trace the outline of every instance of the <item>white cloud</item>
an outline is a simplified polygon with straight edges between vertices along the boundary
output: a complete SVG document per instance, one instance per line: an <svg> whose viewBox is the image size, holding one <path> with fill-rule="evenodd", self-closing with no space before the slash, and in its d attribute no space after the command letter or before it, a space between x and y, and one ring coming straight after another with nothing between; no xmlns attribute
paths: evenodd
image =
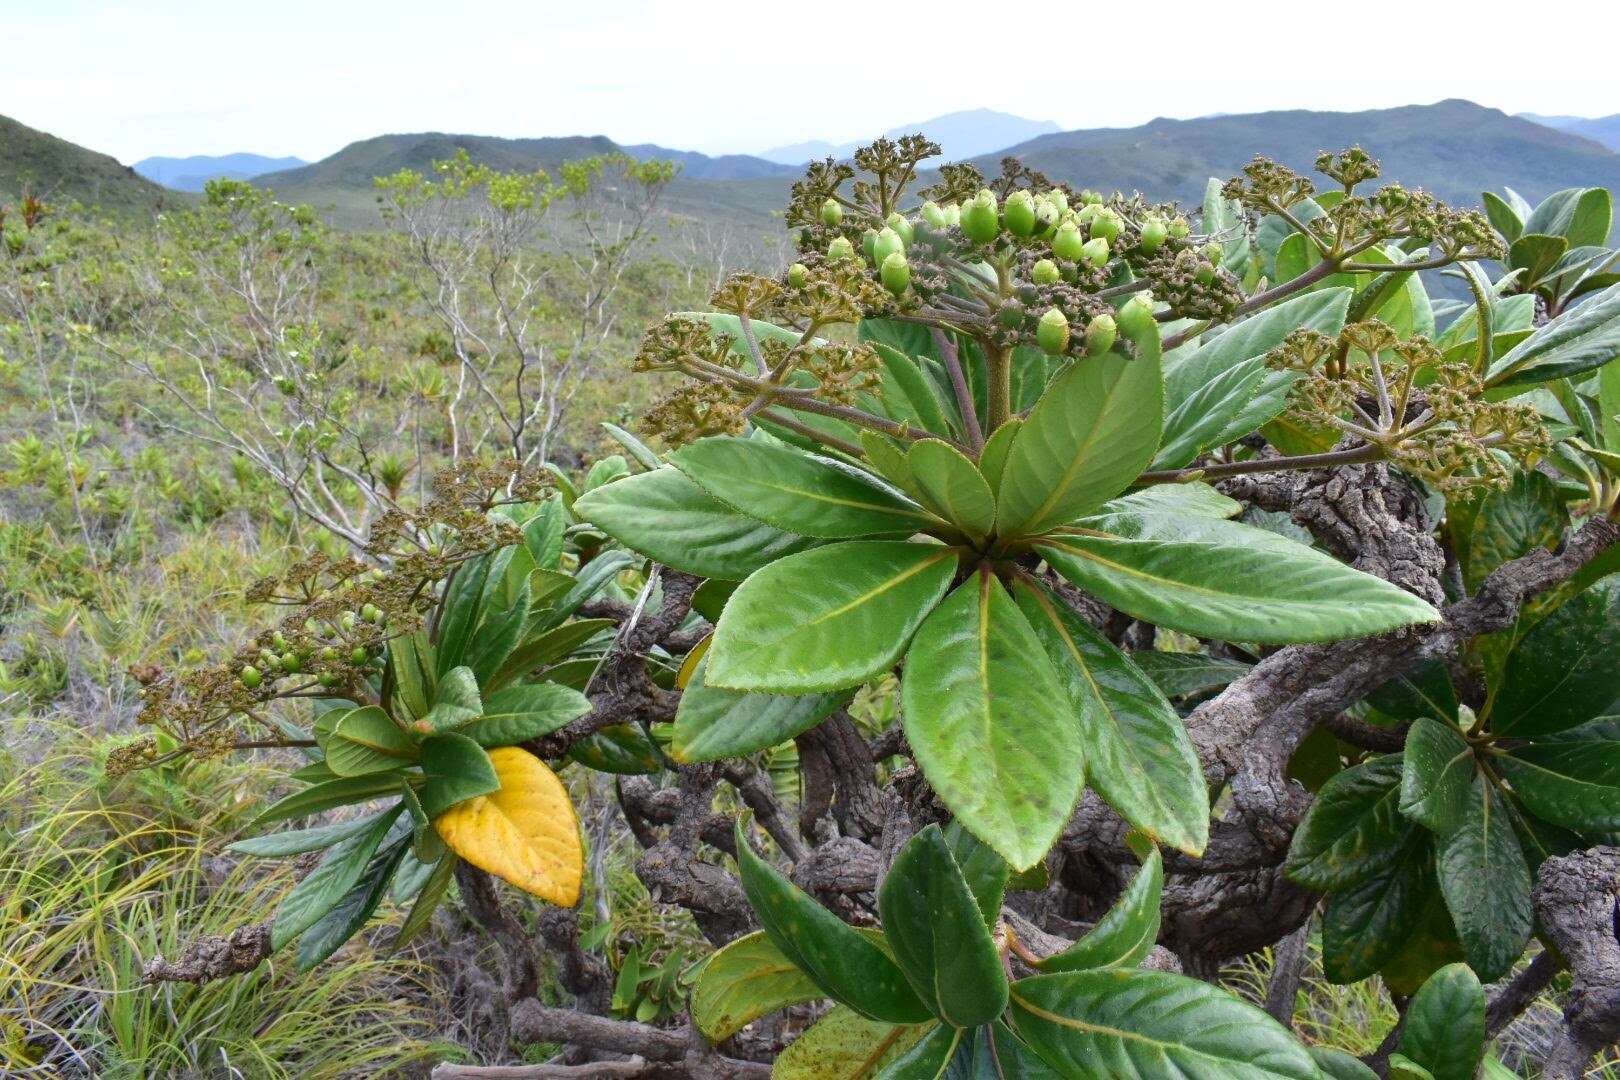
<svg viewBox="0 0 1620 1080"><path fill-rule="evenodd" d="M1601 63L1545 63L1498 19L1460 16L1453 2L1371 0L1327 21L1296 3L1250 0L1241 27L1231 6L1166 0L1114 17L1084 6L947 3L787 4L733 0L597 3L497 0L452 5L414 0L288 0L268 8L189 0L120 4L76 0L0 0L7 47L0 73L0 113L129 161L153 154L253 152L321 157L356 139L387 132L434 130L521 136L587 134L715 152L747 152L810 138L851 139L952 110L986 106L1075 127L1136 125L1154 117L1291 108L1363 109L1462 97L1508 110L1595 115L1620 112L1620 85ZM1620 4L1567 4L1586 41L1620 38Z"/></svg>

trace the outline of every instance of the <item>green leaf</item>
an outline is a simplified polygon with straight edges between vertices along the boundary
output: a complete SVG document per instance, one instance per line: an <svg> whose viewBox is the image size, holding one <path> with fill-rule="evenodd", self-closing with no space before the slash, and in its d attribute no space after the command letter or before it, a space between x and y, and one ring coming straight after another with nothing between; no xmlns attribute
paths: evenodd
<svg viewBox="0 0 1620 1080"><path fill-rule="evenodd" d="M1190 464L1204 451L1220 444L1221 437L1252 401L1267 370L1264 357L1256 357L1217 372L1207 381L1180 397L1171 393L1167 384L1167 412L1162 443L1150 466L1154 470L1178 469ZM1254 428L1272 418L1265 416L1255 419Z"/></svg>
<svg viewBox="0 0 1620 1080"><path fill-rule="evenodd" d="M398 778L390 774L374 774L360 777L343 778L321 782L287 796L273 804L254 819L249 827L255 828L278 821L302 817L343 806L397 793L398 789Z"/></svg>
<svg viewBox="0 0 1620 1080"><path fill-rule="evenodd" d="M1620 830L1620 741L1561 741L1520 746L1492 760L1526 810L1544 821L1575 831L1606 832Z"/></svg>
<svg viewBox="0 0 1620 1080"><path fill-rule="evenodd" d="M1460 824L1466 814L1476 761L1472 747L1452 723L1419 716L1408 732L1403 757L1404 761L1399 806L1402 813L1439 835L1447 835Z"/></svg>
<svg viewBox="0 0 1620 1080"><path fill-rule="evenodd" d="M477 718L483 711L478 681L471 668L459 666L441 673L431 707L422 720L435 732L444 732L461 726Z"/></svg>
<svg viewBox="0 0 1620 1080"><path fill-rule="evenodd" d="M421 745L421 763L426 782L418 791L419 800L430 821L459 802L500 789L500 779L483 748L471 738L459 733L445 733L428 737Z"/></svg>
<svg viewBox="0 0 1620 1080"><path fill-rule="evenodd" d="M790 1005L823 997L823 991L776 947L763 931L740 937L713 954L706 962L692 992L691 1014L694 1024L711 1043L717 1043L735 1034L752 1021Z"/></svg>
<svg viewBox="0 0 1620 1080"><path fill-rule="evenodd" d="M932 1016L889 955L872 940L844 922L790 882L753 851L740 824L736 834L737 859L744 891L769 940L826 994L870 1019L909 1024L927 1021Z"/></svg>
<svg viewBox="0 0 1620 1080"><path fill-rule="evenodd" d="M590 700L576 690L553 683L515 685L496 692L485 701L482 715L462 728L461 732L482 747L489 748L519 744L551 733L591 711Z"/></svg>
<svg viewBox="0 0 1620 1080"><path fill-rule="evenodd" d="M1110 500L1098 510L1103 515L1130 513L1204 516L1221 519L1235 518L1244 508L1241 504L1202 482L1155 484L1147 486Z"/></svg>
<svg viewBox="0 0 1620 1080"><path fill-rule="evenodd" d="M327 959L364 926L383 898L392 875L409 848L408 842L403 839L394 844L367 867L364 876L313 926L308 929L299 940L297 967L299 971L307 971Z"/></svg>
<svg viewBox="0 0 1620 1080"><path fill-rule="evenodd" d="M1308 1052L1326 1080L1378 1080L1377 1074L1358 1058L1344 1051L1332 1048L1319 1046L1309 1046Z"/></svg>
<svg viewBox="0 0 1620 1080"><path fill-rule="evenodd" d="M999 953L976 901L937 825L929 825L912 837L900 851L883 879L878 897L881 920L896 961L919 998L934 1016L959 1028L991 1022L1006 1009L1008 984Z"/></svg>
<svg viewBox="0 0 1620 1080"><path fill-rule="evenodd" d="M466 650L465 664L478 682L488 679L501 667L521 638L530 616L531 592L527 577L505 606L486 604L485 615ZM514 547L506 550L520 552L524 549Z"/></svg>
<svg viewBox="0 0 1620 1080"><path fill-rule="evenodd" d="M708 658L704 657L696 666L678 704L670 753L677 762L688 763L718 760L762 751L790 740L814 726L850 700L849 692L799 695L781 695L734 691L709 686L704 682Z"/></svg>
<svg viewBox="0 0 1620 1080"><path fill-rule="evenodd" d="M956 568L955 552L940 546L893 541L856 541L830 545L786 557L756 572L735 591L717 623L707 662L707 683L729 689L793 693L828 691L854 686L891 668L903 653L912 634L947 591Z"/></svg>
<svg viewBox="0 0 1620 1080"><path fill-rule="evenodd" d="M1078 728L1069 714L1059 682L1027 620L995 577L982 570L953 592L925 621L909 651L901 690L904 725L913 757L940 799L963 826L1002 856L1016 870L1025 870L1039 860L1055 840L1077 801L1083 778L1083 754Z"/></svg>
<svg viewBox="0 0 1620 1080"><path fill-rule="evenodd" d="M1571 247L1603 245L1607 243L1612 224L1612 202L1609 190L1599 187L1565 189L1551 194L1538 205L1525 224L1525 232L1564 237Z"/></svg>
<svg viewBox="0 0 1620 1080"><path fill-rule="evenodd" d="M1501 234L1508 244L1515 242L1524 231L1524 222L1510 204L1492 192L1487 191L1482 193L1482 199L1487 216L1492 226Z"/></svg>
<svg viewBox="0 0 1620 1080"><path fill-rule="evenodd" d="M1598 367L1620 356L1620 285L1616 285L1562 313L1493 363L1486 384L1488 388L1525 386L1583 373Z"/></svg>
<svg viewBox="0 0 1620 1080"><path fill-rule="evenodd" d="M1486 1000L1484 991L1476 974L1466 964L1452 964L1439 970L1425 982L1408 1007L1399 1043L1399 1052L1428 1071L1437 1080L1474 1080L1481 1062L1486 1034Z"/></svg>
<svg viewBox="0 0 1620 1080"><path fill-rule="evenodd" d="M384 810L377 813L334 824L299 830L293 830L240 840L225 847L227 852L257 857L282 857L325 849L367 830L391 810Z"/></svg>
<svg viewBox="0 0 1620 1080"><path fill-rule="evenodd" d="M1217 519L1149 514L1121 514L1089 519L1044 539L1036 548L1063 577L1122 611L1156 625L1202 637L1272 643L1326 641L1373 634L1416 623L1437 621L1440 615L1425 601L1376 577L1357 571L1318 551L1262 529Z"/></svg>
<svg viewBox="0 0 1620 1080"><path fill-rule="evenodd" d="M675 468L667 467L631 476L590 492L576 503L575 512L622 544L668 567L707 578L740 580L779 557L811 547L815 541L769 526L738 512L712 496Z"/></svg>
<svg viewBox="0 0 1620 1080"><path fill-rule="evenodd" d="M1318 290L1287 300L1205 338L1193 351L1168 364L1165 373L1167 400L1182 401L1197 387L1208 383L1219 373L1265 355L1298 328L1313 329L1330 336L1336 335L1344 325L1353 289L1341 287Z"/></svg>
<svg viewBox="0 0 1620 1080"><path fill-rule="evenodd" d="M1533 287L1543 281L1569 248L1568 240L1561 237L1527 231L1510 245L1508 263L1510 267L1524 271L1518 280L1521 287Z"/></svg>
<svg viewBox="0 0 1620 1080"><path fill-rule="evenodd" d="M1341 771L1324 785L1293 837L1285 865L1287 876L1299 885L1325 891L1344 889L1367 880L1399 859L1406 838L1412 827L1399 812L1403 762L1400 755L1385 755Z"/></svg>
<svg viewBox="0 0 1620 1080"><path fill-rule="evenodd" d="M906 1053L918 1040L937 1028L937 1024L895 1024L869 1020L840 1005L831 1010L784 1050L772 1066L771 1080L872 1080L882 1068Z"/></svg>
<svg viewBox="0 0 1620 1080"><path fill-rule="evenodd" d="M1106 1076L1113 1080L1160 1080L1170 1076L1243 1080L1321 1080L1315 1064L1291 1034L1263 1011L1206 982L1173 974L1119 968L1043 975L1021 980L1012 987L1012 1026L1048 1065L1066 1077Z"/></svg>
<svg viewBox="0 0 1620 1080"><path fill-rule="evenodd" d="M1433 871L1433 847L1429 833L1414 828L1400 845L1395 858L1364 881L1327 895L1321 928L1324 972L1330 982L1341 984L1354 983L1384 969L1406 946L1436 890Z"/></svg>
<svg viewBox="0 0 1620 1080"><path fill-rule="evenodd" d="M1252 666L1241 662L1199 653L1138 650L1127 655L1132 663L1157 686L1161 693L1170 698L1184 697L1223 687L1246 674Z"/></svg>
<svg viewBox="0 0 1620 1080"><path fill-rule="evenodd" d="M885 369L886 381L885 403L902 403L897 420L914 420L915 426L937 435L950 436L953 430L935 385L912 358L891 345L876 341L873 347ZM871 320L864 320L861 325L863 332Z"/></svg>
<svg viewBox="0 0 1620 1080"><path fill-rule="evenodd" d="M1392 1053L1388 1062L1388 1074L1391 1080L1436 1080L1432 1073L1420 1065L1399 1053Z"/></svg>
<svg viewBox="0 0 1620 1080"><path fill-rule="evenodd" d="M1162 856L1154 848L1114 904L1089 932L1067 949L1045 959L1038 965L1045 973L1116 967L1134 967L1145 958L1157 940L1160 926L1160 899L1163 883Z"/></svg>
<svg viewBox="0 0 1620 1080"><path fill-rule="evenodd" d="M980 471L999 500L1001 485L1007 461L1017 436L1023 425L1022 418L1012 417L987 437L985 444L980 453L978 465Z"/></svg>
<svg viewBox="0 0 1620 1080"><path fill-rule="evenodd" d="M904 1054L890 1061L880 1072L867 1074L878 1080L941 1080L949 1075L947 1068L956 1058L965 1036L971 1037L971 1033L944 1023L934 1026Z"/></svg>
<svg viewBox="0 0 1620 1080"><path fill-rule="evenodd" d="M436 670L431 648L424 633L419 632L388 639L388 671L392 678L394 696L404 714L413 720L425 715L429 706Z"/></svg>
<svg viewBox="0 0 1620 1080"><path fill-rule="evenodd" d="M645 775L659 771L663 765L663 758L642 727L634 723L621 723L602 728L574 742L569 751L570 758L594 770L621 775Z"/></svg>
<svg viewBox="0 0 1620 1080"><path fill-rule="evenodd" d="M618 625L610 619L581 619L548 629L532 637L518 646L507 658L496 673L483 683L483 693L493 696L514 680L566 656L602 632Z"/></svg>
<svg viewBox="0 0 1620 1080"><path fill-rule="evenodd" d="M1459 713L1457 697L1444 663L1433 660L1414 671L1390 680L1367 697L1368 703L1387 715L1399 719L1410 719L1426 716L1455 726Z"/></svg>
<svg viewBox="0 0 1620 1080"><path fill-rule="evenodd" d="M446 853L434 864L432 873L416 896L410 911L389 946L395 952L411 941L427 927L448 891L458 859L453 855Z"/></svg>
<svg viewBox="0 0 1620 1080"><path fill-rule="evenodd" d="M416 756L416 746L410 736L379 707L373 705L347 711L340 718L325 741L326 763L337 776L352 777L397 770L413 762Z"/></svg>
<svg viewBox="0 0 1620 1080"><path fill-rule="evenodd" d="M559 496L545 500L536 512L523 526L525 545L539 570L556 570L559 566L564 543L565 522L562 502Z"/></svg>
<svg viewBox="0 0 1620 1080"><path fill-rule="evenodd" d="M331 848L316 866L285 895L275 911L271 937L271 949L279 949L320 920L359 881L369 862L402 812L404 806L397 804L376 817L368 828L343 840Z"/></svg>
<svg viewBox="0 0 1620 1080"><path fill-rule="evenodd" d="M1157 841L1194 855L1201 853L1208 839L1209 803L1202 769L1182 722L1155 684L1107 639L1046 590L1023 578L1014 583L1018 604L1055 667L1073 709L1092 786L1124 819Z"/></svg>
<svg viewBox="0 0 1620 1080"><path fill-rule="evenodd" d="M1533 918L1531 880L1525 858L1505 807L1483 770L1474 776L1467 812L1458 828L1440 843L1438 873L1441 889L1470 963L1483 980L1494 981L1506 973L1522 953L1530 935Z"/></svg>
<svg viewBox="0 0 1620 1080"><path fill-rule="evenodd" d="M772 526L802 536L837 539L882 534L909 534L930 524L930 516L894 490L865 473L830 459L759 439L717 435L691 443L671 456L674 465L713 497L740 512Z"/></svg>
<svg viewBox="0 0 1620 1080"><path fill-rule="evenodd" d="M1503 684L1496 695L1489 722L1493 733L1518 737L1541 736L1565 730L1609 711L1609 706L1620 699L1620 579L1609 578L1570 599L1531 630L1508 657Z"/></svg>
<svg viewBox="0 0 1620 1080"><path fill-rule="evenodd" d="M1002 905L1010 876L1006 862L990 848L975 837L954 820L944 829L944 839L956 864L974 897L987 927L993 930L1000 918Z"/></svg>
<svg viewBox="0 0 1620 1080"><path fill-rule="evenodd" d="M989 535L995 526L996 507L994 494L974 464L951 445L940 440L922 439L913 443L907 456L909 468L924 505L941 518L954 524L973 537L981 539Z"/></svg>
<svg viewBox="0 0 1620 1080"><path fill-rule="evenodd" d="M452 669L462 664L474 630L482 614L485 589L492 561L488 554L459 565L446 585L446 594L438 619L434 645L436 660L436 676L441 679Z"/></svg>
<svg viewBox="0 0 1620 1080"><path fill-rule="evenodd" d="M1507 489L1490 491L1467 520L1466 535L1456 536L1462 529L1452 529L1465 586L1472 594L1487 576L1504 563L1522 556L1537 548L1553 548L1560 542L1569 523L1569 516L1553 480L1539 471L1518 471Z"/></svg>
<svg viewBox="0 0 1620 1080"><path fill-rule="evenodd" d="M1079 360L1052 382L1015 436L998 488L998 532L1004 536L1033 536L1074 519L1124 490L1149 464L1157 447L1163 421L1163 386L1157 350L1132 360L1117 353Z"/></svg>

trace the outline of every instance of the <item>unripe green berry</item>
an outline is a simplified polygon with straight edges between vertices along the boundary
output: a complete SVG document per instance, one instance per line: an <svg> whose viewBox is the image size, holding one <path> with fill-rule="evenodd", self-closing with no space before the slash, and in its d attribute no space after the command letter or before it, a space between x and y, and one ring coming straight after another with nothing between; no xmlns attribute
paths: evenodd
<svg viewBox="0 0 1620 1080"><path fill-rule="evenodd" d="M1144 293L1137 293L1120 309L1117 320L1120 331L1133 341L1153 331L1155 324L1151 297Z"/></svg>
<svg viewBox="0 0 1620 1080"><path fill-rule="evenodd" d="M1190 234L1190 226L1185 217L1177 217L1170 222L1168 226L1168 233L1171 238L1176 239L1184 239Z"/></svg>
<svg viewBox="0 0 1620 1080"><path fill-rule="evenodd" d="M318 677L318 681L321 686L329 689L335 687L340 684L340 679L335 674L328 672L323 672Z"/></svg>
<svg viewBox="0 0 1620 1080"><path fill-rule="evenodd" d="M891 213L886 220L886 225L898 234L904 245L909 246L914 238L914 227L908 219L897 211Z"/></svg>
<svg viewBox="0 0 1620 1080"><path fill-rule="evenodd" d="M300 665L299 658L294 654L290 652L282 655L279 659L279 667L284 673L293 674L298 672Z"/></svg>
<svg viewBox="0 0 1620 1080"><path fill-rule="evenodd" d="M355 611L351 610L343 613L339 624L346 630L352 630L357 623L358 617Z"/></svg>
<svg viewBox="0 0 1620 1080"><path fill-rule="evenodd" d="M1011 194L1006 201L1003 212L1003 221L1009 232L1020 237L1029 237L1035 232L1036 218L1033 199L1027 191L1020 190Z"/></svg>
<svg viewBox="0 0 1620 1080"><path fill-rule="evenodd" d="M955 203L947 203L941 208L945 213L947 225L955 227L960 225L961 207Z"/></svg>
<svg viewBox="0 0 1620 1080"><path fill-rule="evenodd" d="M1216 266L1219 266L1222 261L1224 256L1224 252L1221 244L1214 241L1210 241L1203 246L1202 251L1205 259Z"/></svg>
<svg viewBox="0 0 1620 1080"><path fill-rule="evenodd" d="M869 227L862 234L862 253L867 261L875 266L880 262L874 258L875 246L878 236L878 230Z"/></svg>
<svg viewBox="0 0 1620 1080"><path fill-rule="evenodd" d="M890 253L885 259L880 269L880 278L885 288L896 296L904 294L910 284L911 270L903 253L896 251Z"/></svg>
<svg viewBox="0 0 1620 1080"><path fill-rule="evenodd" d="M809 277L808 269L804 264L796 262L789 267L786 277L788 284L795 288L802 288L807 284Z"/></svg>
<svg viewBox="0 0 1620 1080"><path fill-rule="evenodd" d="M840 236L835 238L830 242L827 253L829 259L836 261L854 259L855 253L853 245L847 237Z"/></svg>
<svg viewBox="0 0 1620 1080"><path fill-rule="evenodd" d="M278 630L273 633L271 637L272 643L275 649L283 651L288 650L288 641L282 632Z"/></svg>
<svg viewBox="0 0 1620 1080"><path fill-rule="evenodd" d="M1100 237L1110 242L1118 238L1123 230L1123 221L1113 210L1103 209L1097 215L1090 228L1090 234L1094 237Z"/></svg>
<svg viewBox="0 0 1620 1080"><path fill-rule="evenodd" d="M960 225L964 234L972 241L983 244L993 241L999 233L999 222L997 201L993 193L983 188L976 197L961 210Z"/></svg>
<svg viewBox="0 0 1620 1080"><path fill-rule="evenodd" d="M921 216L933 228L942 230L948 226L949 222L947 213L940 205L930 199L921 206Z"/></svg>
<svg viewBox="0 0 1620 1080"><path fill-rule="evenodd" d="M259 670L252 665L244 665L239 672L239 679L243 686L251 690L259 688L262 684L262 676Z"/></svg>
<svg viewBox="0 0 1620 1080"><path fill-rule="evenodd" d="M1071 261L1079 261L1084 255L1085 242L1077 225L1073 222L1065 222L1057 231L1052 241L1053 252L1059 257Z"/></svg>
<svg viewBox="0 0 1620 1080"><path fill-rule="evenodd" d="M1083 204L1097 205L1103 203L1103 196L1099 193L1095 191L1087 189L1081 193L1080 198Z"/></svg>
<svg viewBox="0 0 1620 1080"><path fill-rule="evenodd" d="M1037 222L1036 235L1048 238L1058 225L1062 212L1052 202L1042 200L1035 205L1035 211Z"/></svg>
<svg viewBox="0 0 1620 1080"><path fill-rule="evenodd" d="M1108 241L1101 237L1094 237L1083 244L1083 259L1094 267L1101 267L1107 264L1110 253L1110 246Z"/></svg>
<svg viewBox="0 0 1620 1080"><path fill-rule="evenodd" d="M1056 187L1047 191L1044 196L1045 200L1060 214L1069 208L1068 198L1064 191Z"/></svg>
<svg viewBox="0 0 1620 1080"><path fill-rule="evenodd" d="M269 649L261 648L259 652L260 665L267 670L273 670L279 666L279 657Z"/></svg>
<svg viewBox="0 0 1620 1080"><path fill-rule="evenodd" d="M1041 317L1038 323L1036 334L1037 343L1044 352L1053 355L1060 355L1067 350L1070 337L1070 327L1067 319L1059 309L1054 307L1048 309Z"/></svg>
<svg viewBox="0 0 1620 1080"><path fill-rule="evenodd" d="M338 660L339 656L338 650L334 647L329 646L322 649L320 653L320 657L324 663L334 663Z"/></svg>
<svg viewBox="0 0 1620 1080"><path fill-rule="evenodd" d="M1118 337L1118 329L1114 316L1107 314L1103 314L1094 318L1088 323L1085 333L1086 351L1088 355L1097 356L1107 353L1112 348Z"/></svg>
<svg viewBox="0 0 1620 1080"><path fill-rule="evenodd" d="M358 666L366 665L370 658L370 653L366 648L358 646L353 648L350 654L350 659L352 663Z"/></svg>
<svg viewBox="0 0 1620 1080"><path fill-rule="evenodd" d="M1034 264L1031 270L1032 280L1039 285L1049 285L1057 283L1061 278L1061 273L1056 263L1049 259L1041 259Z"/></svg>
<svg viewBox="0 0 1620 1080"><path fill-rule="evenodd" d="M897 254L904 255L905 247L904 241L897 231L890 227L886 227L877 233L872 245L871 255L874 265L880 268L885 264L890 255Z"/></svg>
<svg viewBox="0 0 1620 1080"><path fill-rule="evenodd" d="M822 223L829 227L835 227L841 223L844 215L842 206L836 199L829 197L822 204L820 214Z"/></svg>
<svg viewBox="0 0 1620 1080"><path fill-rule="evenodd" d="M384 618L384 614L380 608L368 603L362 607L362 616L369 622L375 624L381 624Z"/></svg>
<svg viewBox="0 0 1620 1080"><path fill-rule="evenodd" d="M1164 243L1168 235L1168 227L1161 217L1150 216L1141 224L1141 248L1149 254L1156 252Z"/></svg>

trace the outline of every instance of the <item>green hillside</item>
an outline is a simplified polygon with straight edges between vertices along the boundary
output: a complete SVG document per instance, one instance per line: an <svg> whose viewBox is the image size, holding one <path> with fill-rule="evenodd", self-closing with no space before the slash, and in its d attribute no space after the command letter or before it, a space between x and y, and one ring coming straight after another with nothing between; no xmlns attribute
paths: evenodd
<svg viewBox="0 0 1620 1080"><path fill-rule="evenodd" d="M1158 119L1138 128L1083 130L1046 135L974 161L988 172L998 172L1000 158L1008 154L1057 179L1104 190L1140 191L1155 199L1200 200L1208 177L1234 175L1256 152L1265 154L1303 172L1310 172L1316 153L1359 143L1383 161L1385 177L1423 188L1451 201L1477 205L1481 190L1510 186L1532 201L1567 186L1620 187L1620 156L1586 139L1461 100L1449 100L1430 105L1347 113L1294 110L1185 120Z"/></svg>
<svg viewBox="0 0 1620 1080"><path fill-rule="evenodd" d="M0 116L0 200L8 201L27 191L49 203L78 202L107 211L123 213L141 212L184 203L185 199L136 174L133 170L110 157L21 124L5 116Z"/></svg>

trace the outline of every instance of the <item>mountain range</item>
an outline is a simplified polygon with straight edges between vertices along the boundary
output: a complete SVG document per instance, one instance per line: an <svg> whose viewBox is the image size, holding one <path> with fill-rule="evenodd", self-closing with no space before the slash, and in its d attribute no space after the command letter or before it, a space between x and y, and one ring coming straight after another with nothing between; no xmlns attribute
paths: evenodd
<svg viewBox="0 0 1620 1080"><path fill-rule="evenodd" d="M1140 191L1150 198L1198 203L1208 177L1233 176L1257 152L1309 173L1317 153L1359 143L1384 162L1384 178L1423 188L1454 202L1477 206L1481 191L1512 187L1533 202L1562 187L1593 185L1620 190L1620 156L1591 138L1544 123L1455 99L1432 104L1358 112L1283 111L1182 120L1158 119L1135 128L1046 131L1013 145L993 147L972 158L988 175L998 171L1001 157L1012 154L1053 178L1104 191ZM387 134L353 143L321 161L251 177L286 200L311 203L344 227L372 227L376 222L373 178L407 168L423 171L464 148L474 159L502 170L556 169L563 161L622 150L638 157L676 159L683 169L664 205L680 215L748 230L773 231L798 167L748 155L710 156L648 144L622 145L601 135L523 139L443 133ZM110 158L0 117L0 195L27 187L48 198L71 198L117 210L183 204L188 197L165 189ZM952 116L1006 117L982 110Z"/></svg>
<svg viewBox="0 0 1620 1080"><path fill-rule="evenodd" d="M1546 126L1578 135L1599 143L1613 151L1620 152L1620 114L1597 118L1587 118L1571 116L1547 116L1522 112L1521 117Z"/></svg>
<svg viewBox="0 0 1620 1080"><path fill-rule="evenodd" d="M1058 125L1049 121L1036 121L1014 115L983 108L950 113L928 120L894 127L883 133L891 139L918 131L941 145L943 161L956 161L991 153L1010 147L1043 134L1062 131ZM850 157L866 140L834 144L821 139L768 149L757 156L767 161L794 166L830 156L841 160Z"/></svg>
<svg viewBox="0 0 1620 1080"><path fill-rule="evenodd" d="M274 158L250 153L235 153L219 156L198 155L181 158L169 157L149 157L136 162L132 167L136 173L170 189L200 193L209 179L247 180L266 173L295 168L308 163L297 157Z"/></svg>

